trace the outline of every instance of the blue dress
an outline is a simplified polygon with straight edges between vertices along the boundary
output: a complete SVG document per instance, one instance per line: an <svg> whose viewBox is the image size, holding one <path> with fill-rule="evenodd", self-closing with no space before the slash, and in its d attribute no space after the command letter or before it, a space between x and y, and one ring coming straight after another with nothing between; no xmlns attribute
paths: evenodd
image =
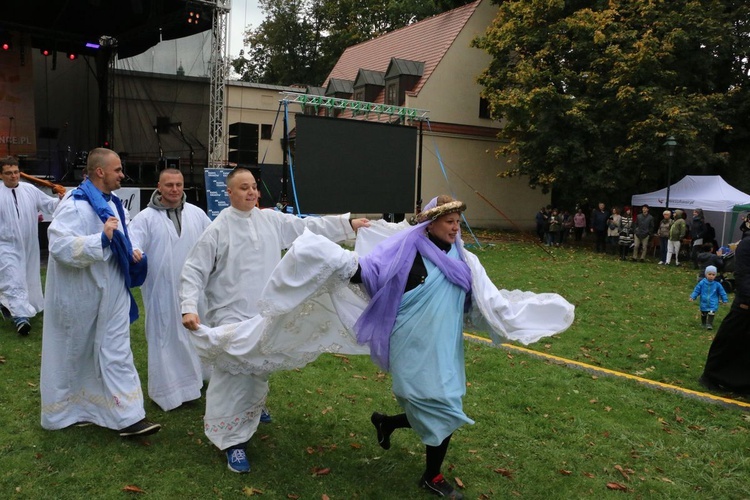
<svg viewBox="0 0 750 500"><path fill-rule="evenodd" d="M390 341L390 362L393 384L393 391L412 427L426 445L437 446L464 423L474 424L462 411L462 400L466 385L462 329L465 292L459 287L450 282L431 261L423 257L427 273L426 281L403 295ZM456 259L460 257L454 244L447 256Z"/></svg>

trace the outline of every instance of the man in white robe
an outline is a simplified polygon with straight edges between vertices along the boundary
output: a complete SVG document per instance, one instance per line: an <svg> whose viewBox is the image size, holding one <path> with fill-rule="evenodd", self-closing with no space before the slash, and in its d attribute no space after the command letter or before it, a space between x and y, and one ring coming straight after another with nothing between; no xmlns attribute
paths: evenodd
<svg viewBox="0 0 750 500"><path fill-rule="evenodd" d="M124 175L119 156L113 151L98 147L89 153L87 167L88 179L58 207L49 229L49 256L43 328L41 379L41 424L44 429L55 430L78 424L92 424L116 430L123 437L151 434L159 430L160 426L145 419L142 389L130 346L130 323L133 319L132 298L126 284L127 260L132 264L141 261L141 250L133 249L130 255L122 255L120 243L126 248L127 230L123 224L124 214L120 200L110 193L119 188Z"/></svg>
<svg viewBox="0 0 750 500"><path fill-rule="evenodd" d="M148 396L165 411L175 409L185 402L200 398L204 377L200 361L190 339L190 334L182 325L178 292L180 275L188 253L211 221L201 209L185 201L183 174L176 168L161 170L156 190L152 195L149 205L135 216L128 227L133 244L148 256L148 274L141 290L146 311L145 330L148 346Z"/></svg>
<svg viewBox="0 0 750 500"><path fill-rule="evenodd" d="M17 331L21 335L29 335L31 328L30 319L43 310L44 301L41 284L40 265L40 249L38 235L39 211L52 215L60 199L49 196L30 184L20 182L20 172L17 160L12 157L0 158L0 165L3 183L0 187L0 302L3 316L12 318Z"/></svg>
<svg viewBox="0 0 750 500"><path fill-rule="evenodd" d="M269 277L281 258L282 250L289 247L305 228L335 241L353 238L357 229L369 225L367 219L349 219L349 215L301 218L271 210L261 210L255 206L259 195L256 181L249 169L237 168L227 177L227 190L231 206L223 210L203 234L188 256L182 273L180 294L183 323L189 330L197 330L202 323L214 327L247 320L259 313L258 300ZM205 433L216 446L226 452L228 468L234 472L245 473L251 468L245 451L246 443L256 431L268 391L267 375L246 374L228 371L215 365L206 394ZM205 290L207 313L202 319L198 314L198 299Z"/></svg>

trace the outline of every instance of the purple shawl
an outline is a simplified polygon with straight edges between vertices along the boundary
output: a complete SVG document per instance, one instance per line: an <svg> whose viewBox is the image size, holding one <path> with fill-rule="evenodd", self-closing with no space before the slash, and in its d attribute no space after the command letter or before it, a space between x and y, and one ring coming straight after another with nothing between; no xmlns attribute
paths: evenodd
<svg viewBox="0 0 750 500"><path fill-rule="evenodd" d="M387 372L389 368L389 353L390 337L404 292L409 272L412 266L417 252L437 266L447 279L468 293L471 288L471 273L467 264L462 260L450 258L427 238L425 227L432 221L426 221L390 237L381 243L368 255L359 259L362 280L371 298L370 302L354 326L358 342L362 344L369 344L372 360Z"/></svg>

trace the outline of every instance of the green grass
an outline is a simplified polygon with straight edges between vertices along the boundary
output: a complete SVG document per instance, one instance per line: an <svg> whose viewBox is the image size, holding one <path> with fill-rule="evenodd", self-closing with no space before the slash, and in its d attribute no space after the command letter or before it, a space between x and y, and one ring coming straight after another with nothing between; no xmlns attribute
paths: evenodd
<svg viewBox="0 0 750 500"><path fill-rule="evenodd" d="M423 469L423 446L411 430L396 431L389 452L378 448L369 418L371 411L398 412L398 407L390 392L390 379L365 358L326 355L302 370L273 374L269 402L275 422L261 426L248 448L253 470L248 476L227 472L223 454L210 444L202 433L203 400L165 414L149 401L145 402L148 417L163 424L162 432L144 439L123 440L110 430L93 427L47 432L39 425L39 378L41 317L37 317L30 338L19 338L8 321L0 325L0 498L245 498L249 495L263 498L398 499L431 497L414 486ZM462 480L467 498L617 498L624 494L634 498L750 498L750 417L747 412L645 387L631 380L597 375L475 342L466 342L467 390L465 410L477 423L456 431L444 465L445 476ZM568 331L530 346L534 350L695 390L712 335L700 328L697 304L687 301L696 279L693 270L619 261L581 248L554 249L554 258L532 244L497 239L493 246L477 252L491 277L501 288L559 292L576 305L576 321ZM133 348L144 388L146 384L146 361L143 323L140 319L132 328ZM623 486L626 492L608 489L608 482ZM124 491L132 485L144 493ZM728 308L720 309L717 326Z"/></svg>

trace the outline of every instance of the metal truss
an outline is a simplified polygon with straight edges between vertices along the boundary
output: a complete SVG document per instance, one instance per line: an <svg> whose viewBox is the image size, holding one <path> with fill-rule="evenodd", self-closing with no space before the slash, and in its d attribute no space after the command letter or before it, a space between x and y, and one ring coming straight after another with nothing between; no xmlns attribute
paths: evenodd
<svg viewBox="0 0 750 500"><path fill-rule="evenodd" d="M212 167L222 165L224 161L224 146L223 141L225 92L226 76L228 71L227 42L227 15L231 7L231 0L215 0L207 2L200 2L212 5L211 56L209 67L210 76L209 99L209 127L208 150L208 165Z"/></svg>
<svg viewBox="0 0 750 500"><path fill-rule="evenodd" d="M300 104L304 108L308 106L312 107L316 112L320 108L328 109L349 110L355 115L365 115L365 117L371 113L379 116L384 115L400 117L405 120L424 121L429 119L429 111L420 109L403 107L385 104L351 100L317 95L304 94L300 94L292 92L281 92L284 100L291 104Z"/></svg>

